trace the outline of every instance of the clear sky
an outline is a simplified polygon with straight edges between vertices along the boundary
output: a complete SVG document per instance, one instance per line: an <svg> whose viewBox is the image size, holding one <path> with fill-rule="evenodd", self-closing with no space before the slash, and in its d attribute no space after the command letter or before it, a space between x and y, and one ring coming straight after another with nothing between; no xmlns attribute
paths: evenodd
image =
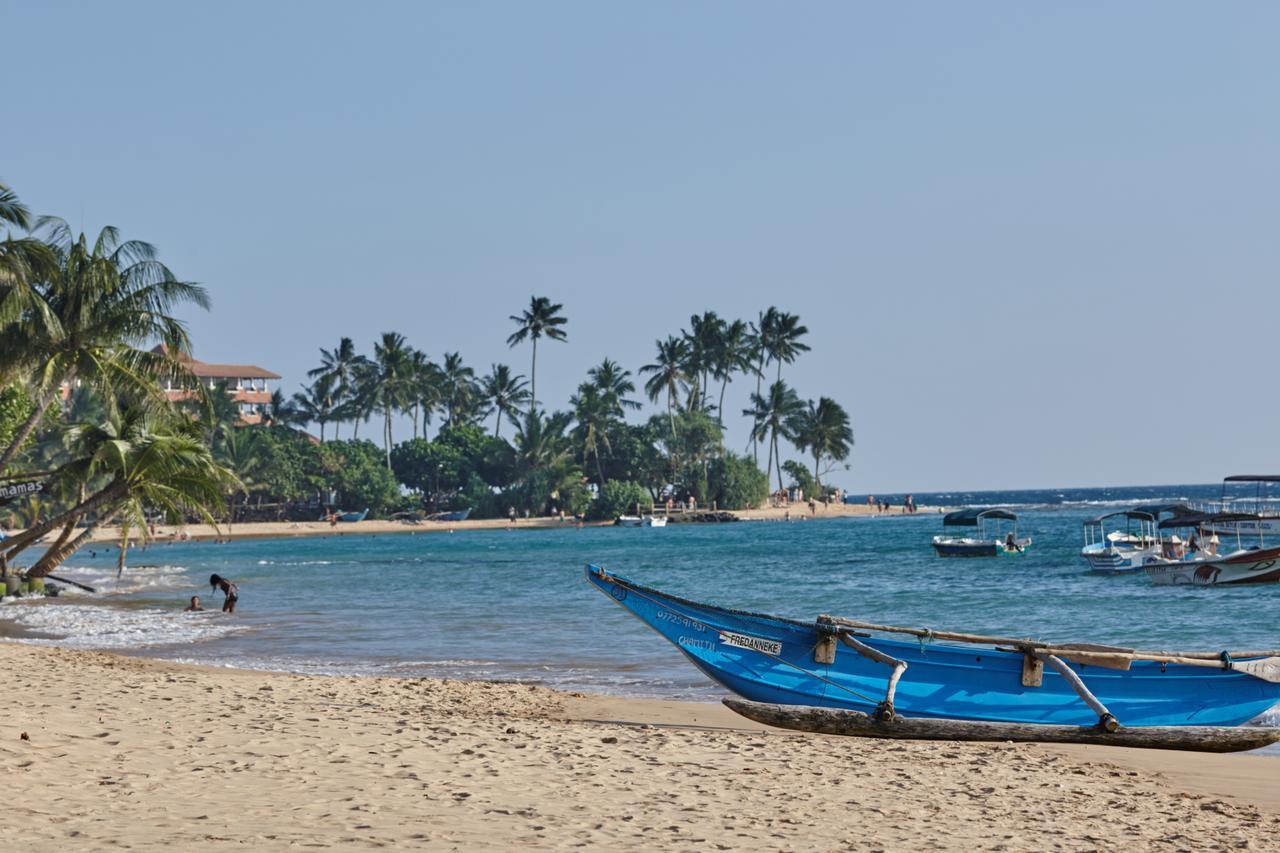
<svg viewBox="0 0 1280 853"><path fill-rule="evenodd" d="M1280 108L1280 6L1267 3L495 3L0 2L5 61L0 174L31 207L94 231L105 223L155 243L176 273L211 289L214 312L189 316L199 358L250 361L283 373L287 391L345 334L368 351L379 332L395 329L434 358L456 349L482 373L501 359L528 373L528 349L505 347L514 314L536 293L564 303L570 342L540 347L539 397L563 404L591 365L610 355L634 371L696 311L750 319L771 303L802 316L814 350L784 372L803 397L833 396L851 412L857 440L851 468L833 479L855 492L1213 481L1230 472L1280 469L1275 323L1280 316ZM745 406L747 381L730 386L730 412ZM729 444L745 445L746 420L734 418Z"/></svg>

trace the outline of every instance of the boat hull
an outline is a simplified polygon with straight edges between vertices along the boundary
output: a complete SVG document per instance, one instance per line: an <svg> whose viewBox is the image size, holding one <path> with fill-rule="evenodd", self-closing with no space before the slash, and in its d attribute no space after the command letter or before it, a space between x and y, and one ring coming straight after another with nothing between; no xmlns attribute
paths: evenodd
<svg viewBox="0 0 1280 853"><path fill-rule="evenodd" d="M755 702L850 709L872 714L885 695L890 669L841 646L831 663L816 663L814 650L825 637L816 624L730 610L680 599L588 566L587 580L678 648L703 673L736 694ZM895 708L906 717L1091 726L1098 720L1063 677L1046 667L1040 687L1022 686L1023 654L987 648L871 637L861 641L909 664L896 691ZM1280 686L1235 671L1138 661L1125 671L1069 664L1124 726L1239 725L1280 702Z"/></svg>
<svg viewBox="0 0 1280 853"><path fill-rule="evenodd" d="M1244 552L1219 558L1155 563L1144 566L1144 570L1155 585L1210 586L1276 583L1280 582L1280 548L1269 548Z"/></svg>
<svg viewBox="0 0 1280 853"><path fill-rule="evenodd" d="M1030 539L1016 540L1021 550L1007 550L1002 543L994 540L982 540L964 539L940 536L933 539L932 546L939 557L958 557L962 558L1008 556L1016 556L1024 553L1031 543Z"/></svg>
<svg viewBox="0 0 1280 853"><path fill-rule="evenodd" d="M891 720L881 720L858 711L800 706L786 706L727 699L723 703L735 712L756 722L781 728L824 734L891 739L1000 742L1083 743L1110 746L1186 750L1223 753L1257 749L1280 741L1280 727L1173 726L1143 727L1123 727L1113 732L1094 726L1087 727L1016 723L973 722L946 720L933 720L896 716Z"/></svg>
<svg viewBox="0 0 1280 853"><path fill-rule="evenodd" d="M1159 549L1154 547L1144 548L1131 548L1110 546L1105 548L1087 547L1082 550L1081 555L1089 565L1089 572L1107 575L1132 574L1140 572L1147 563L1158 557Z"/></svg>

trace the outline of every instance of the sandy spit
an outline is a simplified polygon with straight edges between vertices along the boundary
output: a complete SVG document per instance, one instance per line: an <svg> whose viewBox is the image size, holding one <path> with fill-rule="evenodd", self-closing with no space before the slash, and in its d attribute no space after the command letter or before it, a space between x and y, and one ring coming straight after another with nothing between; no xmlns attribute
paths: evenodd
<svg viewBox="0 0 1280 853"><path fill-rule="evenodd" d="M0 820L6 849L263 850L345 848L363 849L934 850L1266 849L1280 834L1280 760L1262 757L1132 753L1128 750L1074 750L1028 745L971 745L880 742L764 731L718 706L566 694L524 684L301 676L186 666L103 654L0 643L0 663L8 682L0 696L0 765L6 785Z"/></svg>

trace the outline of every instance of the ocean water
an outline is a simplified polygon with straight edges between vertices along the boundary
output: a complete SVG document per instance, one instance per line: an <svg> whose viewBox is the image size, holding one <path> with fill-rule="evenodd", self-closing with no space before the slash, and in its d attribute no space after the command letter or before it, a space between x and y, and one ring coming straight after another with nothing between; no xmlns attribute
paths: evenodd
<svg viewBox="0 0 1280 853"><path fill-rule="evenodd" d="M1089 576L1079 556L1082 520L1114 507L1140 502L1217 497L1218 486L1155 487L958 494L915 495L918 504L1017 506L1020 533L1035 540L1027 554L1014 558L946 560L935 557L928 543L942 528L937 513L844 519L673 526L663 529L603 528L332 536L312 539L166 544L131 552L131 567L116 581L113 550L84 551L58 573L98 587L98 595L69 592L56 601L5 601L0 614L30 642L112 650L197 663L313 673L402 675L530 681L558 688L632 695L709 700L723 695L674 649L582 581L583 564L595 562L634 580L697 600L805 619L827 612L879 622L1158 648L1206 649L1280 647L1280 585L1232 588L1156 588L1143 576ZM213 571L237 581L242 595L234 617L218 613L222 595L209 595L208 577ZM181 609L190 595L200 594L210 612L184 615Z"/></svg>

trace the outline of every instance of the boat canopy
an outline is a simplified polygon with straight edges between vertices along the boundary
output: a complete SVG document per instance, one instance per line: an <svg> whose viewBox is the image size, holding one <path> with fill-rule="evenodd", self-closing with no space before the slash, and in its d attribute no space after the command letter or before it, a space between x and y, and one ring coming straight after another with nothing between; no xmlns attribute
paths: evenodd
<svg viewBox="0 0 1280 853"><path fill-rule="evenodd" d="M1257 521L1261 518L1255 513L1213 512L1211 513L1194 513L1178 516L1162 521L1159 525L1159 529L1200 527L1207 525L1232 523L1242 521Z"/></svg>
<svg viewBox="0 0 1280 853"><path fill-rule="evenodd" d="M1116 517L1123 517L1134 520L1147 521L1154 521L1164 514L1171 514L1175 516L1187 515L1193 512L1187 504L1177 503L1171 504L1156 504L1139 506L1124 510L1119 510L1108 513L1086 520L1085 525L1096 525L1108 519Z"/></svg>
<svg viewBox="0 0 1280 853"><path fill-rule="evenodd" d="M944 526L966 526L971 527L978 526L980 520L989 519L1017 520L1017 515L1009 510L996 508L989 509L971 508L953 512L944 516L943 521Z"/></svg>
<svg viewBox="0 0 1280 853"><path fill-rule="evenodd" d="M1269 482L1280 482L1280 475L1231 475L1224 478L1224 482L1256 482L1260 483Z"/></svg>

